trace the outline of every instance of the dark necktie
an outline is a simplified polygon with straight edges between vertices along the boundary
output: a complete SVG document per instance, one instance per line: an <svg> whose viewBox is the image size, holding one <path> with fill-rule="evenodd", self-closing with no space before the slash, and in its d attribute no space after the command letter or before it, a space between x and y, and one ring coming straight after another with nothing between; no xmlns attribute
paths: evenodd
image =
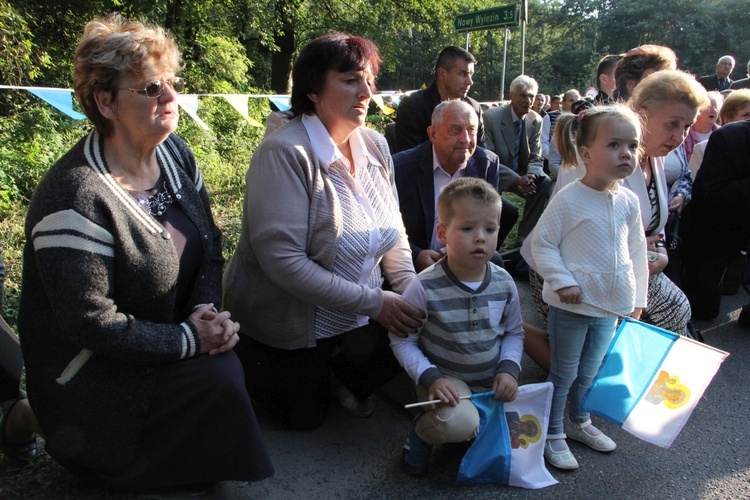
<svg viewBox="0 0 750 500"><path fill-rule="evenodd" d="M514 171L518 171L520 152L520 148L522 136L522 126L523 120L519 119L514 122L514 150L513 163L512 167Z"/></svg>
<svg viewBox="0 0 750 500"><path fill-rule="evenodd" d="M720 78L718 82L718 90L721 91L725 90L729 87L728 83L727 78Z"/></svg>

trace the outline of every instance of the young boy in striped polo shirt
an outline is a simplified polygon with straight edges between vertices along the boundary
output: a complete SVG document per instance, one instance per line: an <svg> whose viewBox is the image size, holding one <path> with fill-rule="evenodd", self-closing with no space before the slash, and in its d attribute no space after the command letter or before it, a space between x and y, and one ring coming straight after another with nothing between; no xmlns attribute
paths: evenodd
<svg viewBox="0 0 750 500"><path fill-rule="evenodd" d="M477 392L494 390L496 400L513 401L517 394L524 335L518 293L512 278L506 271L490 262L496 247L502 199L490 184L480 179L464 177L447 184L439 196L437 234L439 241L446 245L446 257L424 270L403 294L403 298L424 311L427 317L419 331L404 338L390 334L391 346L396 357L415 383L420 401L441 400L414 419L402 452L402 466L411 475L422 475L427 472L432 445L470 440L476 436L479 424L479 413L470 400L458 398Z"/></svg>

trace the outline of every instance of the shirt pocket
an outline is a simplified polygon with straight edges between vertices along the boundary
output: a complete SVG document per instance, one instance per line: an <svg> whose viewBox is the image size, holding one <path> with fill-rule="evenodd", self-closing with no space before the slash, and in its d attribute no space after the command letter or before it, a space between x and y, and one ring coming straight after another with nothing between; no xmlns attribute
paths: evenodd
<svg viewBox="0 0 750 500"><path fill-rule="evenodd" d="M489 316L490 326L495 327L501 323L506 306L508 300L504 300L500 301L488 301Z"/></svg>

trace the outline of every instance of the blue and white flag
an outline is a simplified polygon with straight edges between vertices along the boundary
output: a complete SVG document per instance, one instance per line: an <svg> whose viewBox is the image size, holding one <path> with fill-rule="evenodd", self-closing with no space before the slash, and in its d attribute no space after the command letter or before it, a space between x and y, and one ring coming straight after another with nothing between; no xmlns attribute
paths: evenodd
<svg viewBox="0 0 750 500"><path fill-rule="evenodd" d="M626 318L622 322L612 342L594 381L584 398L582 405L585 410L599 415L615 423L638 438L665 448L669 448L682 429L702 395L728 353L648 324Z"/></svg>
<svg viewBox="0 0 750 500"><path fill-rule="evenodd" d="M543 455L553 390L553 385L549 382L519 386L518 397L513 402L507 403L493 400L494 391L472 395L471 400L478 410L480 415L479 432L474 442L465 455L460 465L457 480L458 484L477 483L494 483L532 489L544 488L558 483L546 468Z"/></svg>

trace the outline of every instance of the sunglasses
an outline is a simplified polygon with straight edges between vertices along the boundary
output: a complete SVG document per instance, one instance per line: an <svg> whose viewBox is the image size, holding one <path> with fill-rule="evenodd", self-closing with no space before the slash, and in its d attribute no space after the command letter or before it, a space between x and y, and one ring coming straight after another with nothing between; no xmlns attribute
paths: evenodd
<svg viewBox="0 0 750 500"><path fill-rule="evenodd" d="M186 83L184 79L176 76L174 79L165 81L160 80L156 80L146 83L144 89L127 89L132 92L145 95L149 98L156 98L162 95L164 89L164 85L167 84L171 86L175 93L182 93L185 89Z"/></svg>

